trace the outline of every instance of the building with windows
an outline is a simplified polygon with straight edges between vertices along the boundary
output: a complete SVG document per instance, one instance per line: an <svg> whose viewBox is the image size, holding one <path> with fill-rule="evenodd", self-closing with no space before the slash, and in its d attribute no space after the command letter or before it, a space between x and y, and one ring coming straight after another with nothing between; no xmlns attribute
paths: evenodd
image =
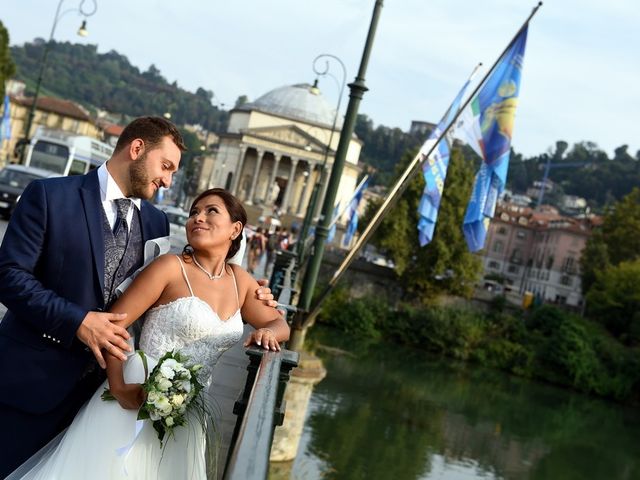
<svg viewBox="0 0 640 480"><path fill-rule="evenodd" d="M101 140L101 131L84 108L74 102L51 97L39 97L36 104L35 114L28 138L32 138L39 127L58 130L74 134L87 136ZM16 146L21 139L25 138L25 129L30 109L34 98L23 96L24 84L16 81L10 81L7 86L10 102L10 111L11 139L0 142L0 166L9 163L19 161L19 156L16 151Z"/></svg>
<svg viewBox="0 0 640 480"><path fill-rule="evenodd" d="M593 228L602 222L600 217L574 218L560 215L555 208L547 206L534 210L530 208L500 202L489 229L483 257L484 275L494 274L503 276L508 286L513 290L523 293L527 291L537 295L546 301L578 307L583 304L579 263L581 255Z"/></svg>
<svg viewBox="0 0 640 480"><path fill-rule="evenodd" d="M316 86L305 84L295 84L274 89L254 101L231 109L228 131L220 135L213 167L209 173L209 186L221 186L230 190L246 204L250 223L257 223L259 218L278 214L283 225L287 227L295 223L300 223L305 215L314 185L320 178L322 166L326 159L327 178L333 164L342 126L342 118L337 118L335 133L331 133L336 111L329 104ZM361 169L358 164L362 143L354 134L350 142L336 201L344 205L349 201L355 189ZM328 181L324 181L317 204L317 212L322 204L326 191Z"/></svg>

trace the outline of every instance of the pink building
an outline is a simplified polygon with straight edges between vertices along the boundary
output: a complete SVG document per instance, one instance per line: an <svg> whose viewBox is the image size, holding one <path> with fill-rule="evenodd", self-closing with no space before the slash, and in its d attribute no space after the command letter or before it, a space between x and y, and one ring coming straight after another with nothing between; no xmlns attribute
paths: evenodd
<svg viewBox="0 0 640 480"><path fill-rule="evenodd" d="M582 306L582 296L579 264L581 253L592 230L602 220L598 217L584 218L573 218L560 215L556 209L550 206L543 206L539 209L533 209L500 202L490 226L483 256L483 263L485 275L492 273L506 277L506 284L519 293L532 292L547 301L574 306Z"/></svg>

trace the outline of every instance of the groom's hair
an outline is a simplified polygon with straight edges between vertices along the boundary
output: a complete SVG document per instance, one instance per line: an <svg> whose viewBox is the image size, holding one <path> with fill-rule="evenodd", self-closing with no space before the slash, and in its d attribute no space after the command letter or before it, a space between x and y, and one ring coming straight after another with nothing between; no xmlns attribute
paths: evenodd
<svg viewBox="0 0 640 480"><path fill-rule="evenodd" d="M189 212L193 209L196 204L203 198L214 195L221 198L230 216L232 222L241 222L242 228L239 235L231 242L231 246L226 256L226 259L233 257L238 251L240 247L242 237L244 233L244 227L247 222L247 216L246 211L242 203L233 195L227 190L220 188L213 188L205 191L198 195L192 202Z"/></svg>
<svg viewBox="0 0 640 480"><path fill-rule="evenodd" d="M167 136L171 137L176 146L182 151L187 150L182 136L175 125L164 118L148 116L138 118L134 120L126 126L119 137L113 153L117 153L129 145L134 140L139 138L144 142L147 151L151 150L160 144L163 138Z"/></svg>

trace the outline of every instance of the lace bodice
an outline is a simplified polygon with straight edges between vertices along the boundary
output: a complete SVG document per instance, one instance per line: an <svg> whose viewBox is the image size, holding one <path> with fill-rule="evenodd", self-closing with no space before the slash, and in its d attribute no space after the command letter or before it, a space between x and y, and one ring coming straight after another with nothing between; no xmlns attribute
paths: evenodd
<svg viewBox="0 0 640 480"><path fill-rule="evenodd" d="M146 314L140 338L140 348L148 355L157 359L170 350L176 350L189 357L190 363L197 363L203 365L200 376L202 381L207 381L220 355L239 341L243 333L243 326L239 308L229 319L223 321L209 305L198 297L194 296L185 273L185 279L192 296L179 298L169 303L150 309Z"/></svg>

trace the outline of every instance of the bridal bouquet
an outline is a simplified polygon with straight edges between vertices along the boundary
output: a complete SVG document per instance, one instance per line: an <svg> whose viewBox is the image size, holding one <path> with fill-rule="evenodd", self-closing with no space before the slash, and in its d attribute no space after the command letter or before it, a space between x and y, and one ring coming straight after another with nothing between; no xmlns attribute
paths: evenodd
<svg viewBox="0 0 640 480"><path fill-rule="evenodd" d="M150 419L161 443L166 436L171 436L175 427L187 424L186 413L194 409L198 412L203 412L204 406L197 395L204 388L197 377L196 372L201 369L203 365L187 365L187 357L171 350L160 358L142 386L147 395L146 400L138 412L138 420ZM146 355L142 351L138 351L143 361L145 372L148 371ZM111 400L115 398L106 389L102 396L103 400Z"/></svg>

